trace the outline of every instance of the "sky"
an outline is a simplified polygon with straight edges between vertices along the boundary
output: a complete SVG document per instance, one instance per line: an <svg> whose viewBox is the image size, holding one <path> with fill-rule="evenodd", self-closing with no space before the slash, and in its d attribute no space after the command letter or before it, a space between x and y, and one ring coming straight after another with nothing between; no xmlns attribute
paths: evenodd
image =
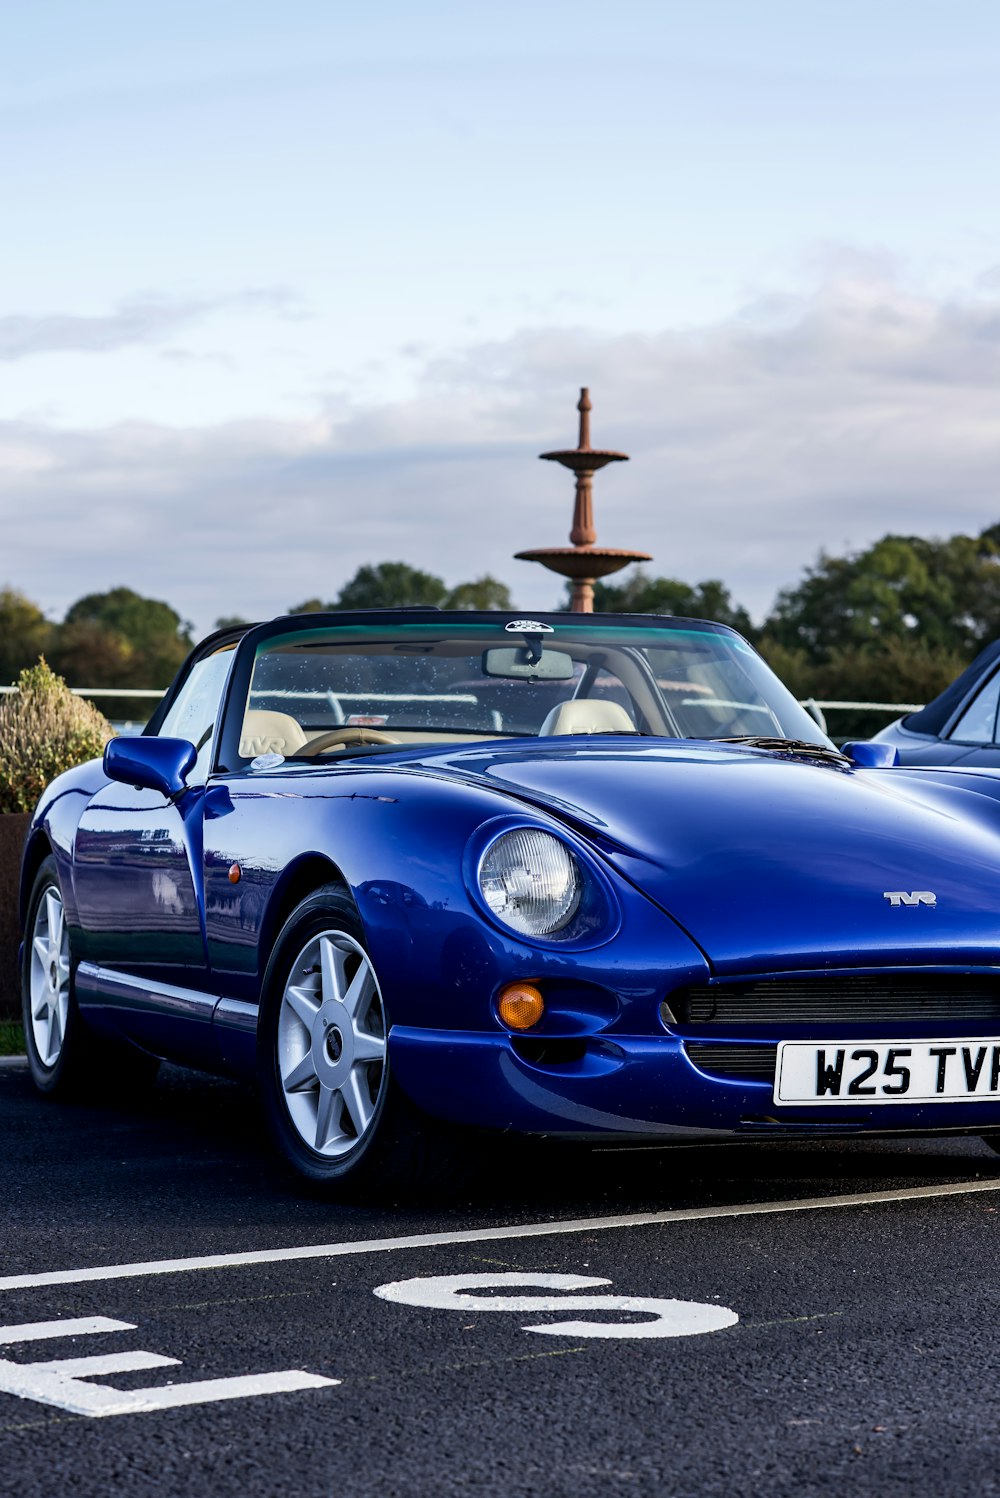
<svg viewBox="0 0 1000 1498"><path fill-rule="evenodd" d="M455 583L489 572L508 583L519 608L555 607L563 585L513 552L567 542L572 480L537 454L575 442L579 386L591 387L593 442L631 454L595 481L599 541L653 552L652 571L694 582L720 576L757 618L821 551L862 547L889 530L929 535L978 530L1000 519L1000 14L994 0L577 0L512 0L500 7L440 0L172 0L169 6L90 0L0 2L0 582L21 589L57 619L80 594L122 585L169 602L202 633L221 615L267 618L312 595L330 599L362 563L402 559Z"/></svg>

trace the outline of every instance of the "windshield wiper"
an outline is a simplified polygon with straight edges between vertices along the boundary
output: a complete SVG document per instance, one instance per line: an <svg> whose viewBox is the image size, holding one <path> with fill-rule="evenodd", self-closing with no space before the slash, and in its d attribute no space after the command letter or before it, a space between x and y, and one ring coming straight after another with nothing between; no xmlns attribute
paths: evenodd
<svg viewBox="0 0 1000 1498"><path fill-rule="evenodd" d="M759 735L742 735L737 736L712 738L709 742L741 745L817 759L826 763L848 765L852 764L850 758L837 749L824 745L798 739Z"/></svg>

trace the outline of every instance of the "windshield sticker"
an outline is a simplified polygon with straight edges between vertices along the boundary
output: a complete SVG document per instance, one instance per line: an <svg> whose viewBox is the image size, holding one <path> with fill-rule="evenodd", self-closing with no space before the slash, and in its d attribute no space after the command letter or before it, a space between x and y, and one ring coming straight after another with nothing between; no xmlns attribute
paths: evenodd
<svg viewBox="0 0 1000 1498"><path fill-rule="evenodd" d="M358 726L383 727L388 721L388 716L375 714L351 714L346 719L346 726Z"/></svg>
<svg viewBox="0 0 1000 1498"><path fill-rule="evenodd" d="M533 633L549 633L554 632L553 627L541 622L525 619L515 619L504 626L506 632Z"/></svg>

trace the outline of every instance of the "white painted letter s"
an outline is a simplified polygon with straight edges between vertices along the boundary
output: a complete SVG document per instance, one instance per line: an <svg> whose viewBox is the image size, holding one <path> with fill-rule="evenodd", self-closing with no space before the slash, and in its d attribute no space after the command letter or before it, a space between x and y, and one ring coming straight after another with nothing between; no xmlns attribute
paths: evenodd
<svg viewBox="0 0 1000 1498"><path fill-rule="evenodd" d="M516 1312L607 1311L641 1313L656 1319L631 1323L571 1320L523 1327L525 1331L578 1338L667 1338L695 1335L723 1329L737 1323L738 1315L727 1307L674 1299L613 1295L492 1295L467 1293L474 1290L529 1288L564 1292L610 1285L607 1279L565 1274L502 1273L420 1277L378 1286L373 1294L388 1301L424 1308L482 1312Z"/></svg>

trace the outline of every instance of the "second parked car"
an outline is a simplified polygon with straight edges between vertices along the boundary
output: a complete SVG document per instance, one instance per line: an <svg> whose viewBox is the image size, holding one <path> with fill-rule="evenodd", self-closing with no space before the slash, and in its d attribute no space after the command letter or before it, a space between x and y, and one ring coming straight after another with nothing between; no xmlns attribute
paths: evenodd
<svg viewBox="0 0 1000 1498"><path fill-rule="evenodd" d="M895 745L901 763L907 765L931 765L1000 769L1000 725L997 718L1000 705L1000 640L986 647L946 690L920 710L893 722L874 736L874 740Z"/></svg>

